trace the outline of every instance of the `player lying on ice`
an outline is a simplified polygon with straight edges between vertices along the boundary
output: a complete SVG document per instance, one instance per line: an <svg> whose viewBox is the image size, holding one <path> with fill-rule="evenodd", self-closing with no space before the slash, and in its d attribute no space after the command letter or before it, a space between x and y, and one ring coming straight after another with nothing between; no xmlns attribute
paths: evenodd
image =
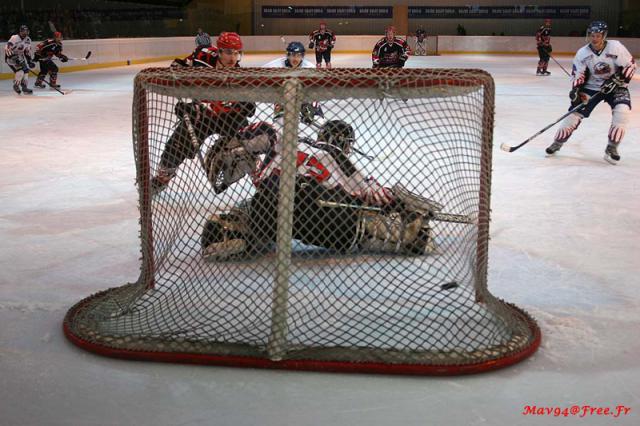
<svg viewBox="0 0 640 426"><path fill-rule="evenodd" d="M348 158L355 150L355 133L352 126L343 121L332 120L320 125L316 140L300 137L297 149L295 192L292 237L305 244L321 247L343 253L361 250L378 251L417 255L431 252L433 248L429 219L469 222L466 218L437 219L441 205L410 193L400 185L390 188L380 185L375 179L365 176ZM207 153L205 163L209 179L218 193L249 174L255 186L255 196L241 202L226 213L212 215L206 222L201 237L203 255L210 261L249 257L265 253L271 250L276 237L281 157L281 133L267 122L257 122L243 129L220 150L218 143ZM303 121L310 123L313 116L313 109L308 106L303 113Z"/></svg>

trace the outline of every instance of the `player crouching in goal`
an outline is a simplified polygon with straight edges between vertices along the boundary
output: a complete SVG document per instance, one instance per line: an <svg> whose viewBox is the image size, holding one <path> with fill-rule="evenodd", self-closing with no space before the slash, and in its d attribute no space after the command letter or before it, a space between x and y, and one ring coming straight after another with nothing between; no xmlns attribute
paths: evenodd
<svg viewBox="0 0 640 426"><path fill-rule="evenodd" d="M563 120L552 144L546 148L546 154L552 155L559 151L584 118L588 118L596 105L603 101L609 104L612 110L612 120L608 135L608 142L605 152L604 159L611 164L616 164L621 158L618 152L618 147L625 134L631 109L631 100L629 91L627 87L635 71L636 67L633 57L625 47L617 40L606 40L608 29L607 23L600 21L593 21L587 29L587 38L590 43L578 50L573 61L573 81L570 93L571 105L570 110L584 104Z"/></svg>
<svg viewBox="0 0 640 426"><path fill-rule="evenodd" d="M366 177L348 157L354 151L355 135L353 127L344 121L330 120L320 125L316 140L301 138L298 142L292 235L294 239L308 245L325 248L338 253L349 253L360 251L386 252L413 255L431 253L434 249L429 223L431 219L470 223L469 218L453 215L448 218L437 218L441 205L410 193L400 185L390 188L380 185L375 179ZM212 215L206 222L201 237L203 256L210 261L249 258L272 251L276 238L281 154L280 136L273 126L263 121L243 129L222 151L209 152L205 163L210 181L215 185L219 184L218 179L226 180L226 187L251 174L256 191L252 198L241 202L226 213Z"/></svg>

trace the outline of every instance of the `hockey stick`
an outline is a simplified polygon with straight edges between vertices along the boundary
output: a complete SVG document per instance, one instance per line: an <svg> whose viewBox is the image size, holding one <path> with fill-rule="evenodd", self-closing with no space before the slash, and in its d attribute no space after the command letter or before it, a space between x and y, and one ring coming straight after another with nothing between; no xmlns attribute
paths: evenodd
<svg viewBox="0 0 640 426"><path fill-rule="evenodd" d="M580 104L570 110L555 121L542 129L518 145L512 146L503 143L500 145L500 149L507 152L513 152L525 145L538 136L561 121L568 116L576 112L585 107L601 96L604 92L600 91L590 98L586 104Z"/></svg>
<svg viewBox="0 0 640 426"><path fill-rule="evenodd" d="M50 82L44 79L41 81L43 81L51 88L59 92L60 94L65 95L66 93L62 91L50 84ZM35 76L38 77L38 74L37 74L30 69L29 72Z"/></svg>
<svg viewBox="0 0 640 426"><path fill-rule="evenodd" d="M549 55L549 56L564 72L566 74L570 77L571 77L571 74L556 60L553 56Z"/></svg>
<svg viewBox="0 0 640 426"><path fill-rule="evenodd" d="M85 61L91 56L92 52L90 51L89 50L85 57L81 58L73 57L68 57L66 58L70 61L74 61L78 60ZM61 60L59 57L55 56L49 59L53 60Z"/></svg>

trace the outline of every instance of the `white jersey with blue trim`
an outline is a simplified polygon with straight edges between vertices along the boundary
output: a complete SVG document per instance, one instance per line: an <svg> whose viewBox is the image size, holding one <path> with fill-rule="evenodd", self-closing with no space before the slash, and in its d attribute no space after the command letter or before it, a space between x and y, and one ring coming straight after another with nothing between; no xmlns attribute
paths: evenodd
<svg viewBox="0 0 640 426"><path fill-rule="evenodd" d="M5 46L5 55L7 62L11 63L15 65L16 62L25 62L25 55L31 57L31 40L29 36L24 37L26 38L21 38L19 34L15 34L10 38Z"/></svg>
<svg viewBox="0 0 640 426"><path fill-rule="evenodd" d="M263 66L263 67L268 68L285 68L287 67L286 63L287 57L282 57L269 62L264 65ZM303 59L303 60L299 67L297 68L316 68L316 65L305 59Z"/></svg>
<svg viewBox="0 0 640 426"><path fill-rule="evenodd" d="M599 52L594 51L590 43L578 50L573 61L573 85L578 86L584 84L584 88L592 90L599 90L604 82L614 74L619 73L630 79L636 67L633 57L621 42L614 40L606 40L606 46Z"/></svg>

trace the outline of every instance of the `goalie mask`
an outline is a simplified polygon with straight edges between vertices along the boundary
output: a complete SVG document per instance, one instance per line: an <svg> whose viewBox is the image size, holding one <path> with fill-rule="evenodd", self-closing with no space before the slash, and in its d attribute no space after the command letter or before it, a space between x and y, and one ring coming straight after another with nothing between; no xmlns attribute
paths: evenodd
<svg viewBox="0 0 640 426"><path fill-rule="evenodd" d="M341 120L332 120L323 124L319 130L317 138L317 142L323 142L330 146L335 147L346 155L349 155L355 142L355 132L352 126Z"/></svg>

